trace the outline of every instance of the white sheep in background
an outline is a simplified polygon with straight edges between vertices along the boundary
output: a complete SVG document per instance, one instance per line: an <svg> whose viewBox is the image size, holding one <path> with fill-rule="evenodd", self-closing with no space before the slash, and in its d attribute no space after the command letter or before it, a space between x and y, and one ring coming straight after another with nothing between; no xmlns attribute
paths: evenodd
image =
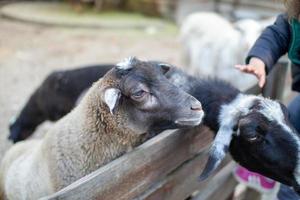
<svg viewBox="0 0 300 200"><path fill-rule="evenodd" d="M184 50L184 57L187 64L186 71L190 74L196 75L213 76L227 80L235 86L242 90L248 88L256 83L256 79L253 75L245 74L234 68L235 63L236 64L244 63L246 57L249 50L261 32L269 22L270 24L272 20L267 20L259 22L249 19L240 20L233 24L223 17L215 13L209 12L200 12L189 15L182 24L181 31L181 40Z"/></svg>
<svg viewBox="0 0 300 200"><path fill-rule="evenodd" d="M185 127L192 127L200 124L203 114L200 102L190 95L170 83L164 75L170 69L168 65L151 62L145 62L132 58L117 65L91 87L78 105L68 114L60 120L51 128L43 139L19 142L10 149L2 160L0 171L0 199L6 198L11 199L37 199L57 191L88 174L140 144L151 135L159 133L164 130Z"/></svg>

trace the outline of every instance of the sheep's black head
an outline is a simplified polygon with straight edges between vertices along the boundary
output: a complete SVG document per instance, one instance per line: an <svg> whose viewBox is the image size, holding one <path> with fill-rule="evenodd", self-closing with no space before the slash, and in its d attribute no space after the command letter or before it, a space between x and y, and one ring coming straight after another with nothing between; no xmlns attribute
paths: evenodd
<svg viewBox="0 0 300 200"><path fill-rule="evenodd" d="M268 103L257 101L253 109L246 115L241 117L237 126L237 134L233 136L233 137L229 150L235 160L239 162L242 165L251 170L262 174L283 183L294 186L297 191L299 187L300 171L299 172L300 166L299 154L300 140L298 135L294 129L289 123L287 110L285 106L276 102L272 102L272 106Z"/></svg>
<svg viewBox="0 0 300 200"><path fill-rule="evenodd" d="M165 63L141 61L135 58L130 58L116 65L117 66L102 79L111 79L112 75L114 80L116 80L113 86L106 87L103 91L103 99L112 114L122 113L123 116L126 116L127 123L134 131L142 134L146 132L153 134L155 134L167 129L172 129L176 128L189 127L199 125L203 117L203 113L200 102L196 99L182 90L170 83L164 74L169 70L171 66Z"/></svg>

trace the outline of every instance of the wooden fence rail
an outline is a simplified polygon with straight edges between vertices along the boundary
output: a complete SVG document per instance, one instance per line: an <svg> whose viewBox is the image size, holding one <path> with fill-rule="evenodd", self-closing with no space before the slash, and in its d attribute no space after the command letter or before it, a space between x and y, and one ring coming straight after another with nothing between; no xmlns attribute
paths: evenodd
<svg viewBox="0 0 300 200"><path fill-rule="evenodd" d="M213 138L209 132L200 127L195 129L187 131L168 131L163 133L148 141L133 151L115 160L91 174L70 185L56 194L46 199L80 199L84 196L87 199L109 199L132 199L137 198L141 195L146 197L151 195L150 191L148 196L145 192L152 187L154 182L162 182L166 176L185 162L194 157L200 152L204 152ZM204 156L202 156L203 163Z"/></svg>
<svg viewBox="0 0 300 200"><path fill-rule="evenodd" d="M229 157L225 161L217 173L206 181L202 182L196 181L203 168L207 158L207 150L213 138L213 133L206 127L201 126L196 128L187 130L167 131L158 135L130 152L104 166L92 173L84 177L58 192L50 196L42 198L42 200L66 199L67 200L85 199L118 200L139 199L156 200L183 200L187 198L197 200L225 200L230 197L237 183L231 175L234 163ZM277 65L267 79L267 85L263 93L272 98L282 98L283 85L288 65L284 62ZM247 92L258 94L260 90L256 85ZM196 190L198 194L191 197Z"/></svg>

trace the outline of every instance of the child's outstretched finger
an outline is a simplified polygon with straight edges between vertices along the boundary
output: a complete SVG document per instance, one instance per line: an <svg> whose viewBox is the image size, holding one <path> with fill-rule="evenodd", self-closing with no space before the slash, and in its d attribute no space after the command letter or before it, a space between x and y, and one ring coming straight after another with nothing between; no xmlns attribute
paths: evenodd
<svg viewBox="0 0 300 200"><path fill-rule="evenodd" d="M263 73L262 75L258 75L259 83L258 83L260 88L261 88L265 85L266 79L266 77Z"/></svg>
<svg viewBox="0 0 300 200"><path fill-rule="evenodd" d="M255 69L256 71L255 67L251 66L252 65L247 65L243 70L243 71L249 73L253 73L251 74L255 73Z"/></svg>
<svg viewBox="0 0 300 200"><path fill-rule="evenodd" d="M251 70L248 65L235 65L236 68L243 72L250 73L251 73Z"/></svg>
<svg viewBox="0 0 300 200"><path fill-rule="evenodd" d="M240 64L236 65L235 64L235 68L239 69L239 70L243 71L243 69L247 66L243 65L238 65Z"/></svg>

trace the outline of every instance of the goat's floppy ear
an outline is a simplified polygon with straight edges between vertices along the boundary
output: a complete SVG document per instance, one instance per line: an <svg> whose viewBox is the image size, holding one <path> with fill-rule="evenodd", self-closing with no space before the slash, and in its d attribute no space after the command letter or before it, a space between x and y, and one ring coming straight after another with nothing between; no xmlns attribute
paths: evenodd
<svg viewBox="0 0 300 200"><path fill-rule="evenodd" d="M232 128L228 127L220 127L220 128L216 136L210 149L209 156L208 160L204 169L202 173L199 178L199 181L202 181L208 178L217 168L225 157L227 152L228 152L229 145L231 141L233 132Z"/></svg>
<svg viewBox="0 0 300 200"><path fill-rule="evenodd" d="M119 89L115 88L107 88L106 90L105 88L104 95L104 101L109 108L111 114L114 114L114 110L115 110L119 102L121 95L121 91Z"/></svg>

